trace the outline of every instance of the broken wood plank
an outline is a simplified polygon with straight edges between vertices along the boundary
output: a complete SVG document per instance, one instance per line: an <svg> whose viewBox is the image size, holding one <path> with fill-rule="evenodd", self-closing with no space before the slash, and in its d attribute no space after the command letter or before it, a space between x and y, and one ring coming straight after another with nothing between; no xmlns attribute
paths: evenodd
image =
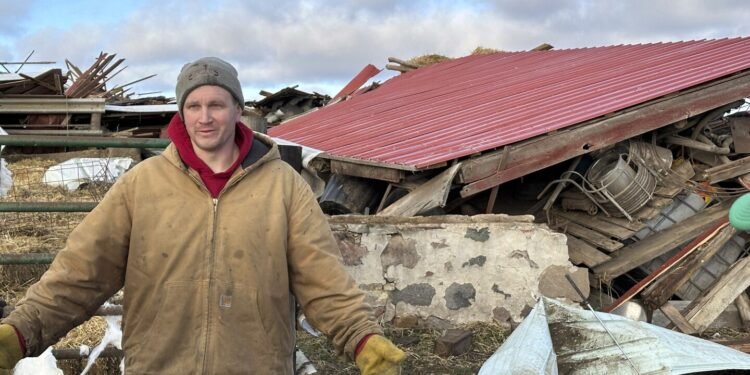
<svg viewBox="0 0 750 375"><path fill-rule="evenodd" d="M610 253L619 249L624 246L622 243L615 241L604 235L575 223L569 221L565 221L556 226L558 229L562 229L565 233L569 233L590 244L598 248Z"/></svg>
<svg viewBox="0 0 750 375"><path fill-rule="evenodd" d="M674 268L663 275L641 294L641 298L645 306L652 309L658 308L671 299L674 294L686 283L691 279L694 274L700 270L702 266L718 253L721 249L736 233L736 229L730 225L724 220L722 223L722 228L717 231L713 229L708 230L713 232L704 237L706 240L704 244L696 244L695 249L688 255Z"/></svg>
<svg viewBox="0 0 750 375"><path fill-rule="evenodd" d="M682 332L691 335L697 333L697 331L683 315L670 303L666 303L658 309Z"/></svg>
<svg viewBox="0 0 750 375"><path fill-rule="evenodd" d="M639 221L630 221L625 218L620 218L612 216L600 215L599 214L598 219L602 221L617 225L632 231L637 232L646 227L646 224Z"/></svg>
<svg viewBox="0 0 750 375"><path fill-rule="evenodd" d="M713 184L746 174L750 172L750 156L748 156L731 162L707 169L702 174L700 180L707 181L711 184Z"/></svg>
<svg viewBox="0 0 750 375"><path fill-rule="evenodd" d="M452 185L453 180L462 163L458 163L439 174L376 214L379 216L413 216L433 208L440 207L444 207Z"/></svg>
<svg viewBox="0 0 750 375"><path fill-rule="evenodd" d="M739 295L735 301L735 304L739 312L745 331L750 331L750 297L746 294L748 293L744 292Z"/></svg>
<svg viewBox="0 0 750 375"><path fill-rule="evenodd" d="M725 218L720 223L706 231L680 250L647 276L641 280L611 304L603 309L604 312L610 312L617 308L621 305L628 301L647 287L652 281L656 280L675 266L683 259L696 249L715 233L728 223Z"/></svg>
<svg viewBox="0 0 750 375"><path fill-rule="evenodd" d="M616 256L610 260L595 267L593 272L600 280L607 282L669 251L693 238L696 233L701 233L715 225L718 220L726 217L733 200L729 200L711 207L688 218L683 221L633 244L627 246L619 250Z"/></svg>
<svg viewBox="0 0 750 375"><path fill-rule="evenodd" d="M733 301L750 286L750 257L745 257L734 263L714 284L709 290L704 292L694 303L694 305L685 316L688 320L699 332L703 332Z"/></svg>
<svg viewBox="0 0 750 375"><path fill-rule="evenodd" d="M734 150L735 153L750 153L750 117L744 116L727 116L726 119L728 119L732 135Z"/></svg>
<svg viewBox="0 0 750 375"><path fill-rule="evenodd" d="M331 160L330 165L331 173L335 174L374 179L397 183L401 181L404 177L404 171L396 169L366 165L352 163L336 160Z"/></svg>
<svg viewBox="0 0 750 375"><path fill-rule="evenodd" d="M584 213L558 210L552 210L551 213L554 216L558 216L596 231L608 236L609 237L613 237L619 240L624 240L634 235L635 231L630 230L621 226L600 220L598 216L592 216Z"/></svg>
<svg viewBox="0 0 750 375"><path fill-rule="evenodd" d="M576 265L583 264L588 267L591 268L610 259L609 256L585 242L569 234L567 236L567 242L569 257L572 263Z"/></svg>
<svg viewBox="0 0 750 375"><path fill-rule="evenodd" d="M712 324L709 328L713 329L726 328L736 329L737 330L742 329L739 314L734 304L730 304ZM664 315L664 313L657 309L653 314L652 324L667 328L675 328L674 324ZM675 307L677 311L684 312L693 301L672 300L667 303Z"/></svg>
<svg viewBox="0 0 750 375"><path fill-rule="evenodd" d="M496 201L499 189L499 185L492 188L490 194L487 204L485 212L486 214L490 214L493 213L494 208Z"/></svg>

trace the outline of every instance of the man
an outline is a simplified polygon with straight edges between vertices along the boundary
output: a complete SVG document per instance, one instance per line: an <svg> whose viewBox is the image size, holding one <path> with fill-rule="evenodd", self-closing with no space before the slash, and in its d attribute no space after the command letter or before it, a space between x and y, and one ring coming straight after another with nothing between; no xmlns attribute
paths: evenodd
<svg viewBox="0 0 750 375"><path fill-rule="evenodd" d="M119 179L96 208L76 227L42 279L30 288L11 315L0 324L0 368L11 368L23 356L35 356L86 319L114 293L124 286L124 337L125 366L128 374L293 374L295 297L312 323L331 338L336 350L354 359L363 374L397 374L405 354L383 337L379 326L370 320L370 309L364 302L364 296L339 262L339 253L326 220L305 181L280 159L277 146L268 136L253 133L240 122L244 100L235 68L218 58L207 57L185 65L179 74L176 90L178 112L167 127L172 144L159 156L143 161Z"/></svg>

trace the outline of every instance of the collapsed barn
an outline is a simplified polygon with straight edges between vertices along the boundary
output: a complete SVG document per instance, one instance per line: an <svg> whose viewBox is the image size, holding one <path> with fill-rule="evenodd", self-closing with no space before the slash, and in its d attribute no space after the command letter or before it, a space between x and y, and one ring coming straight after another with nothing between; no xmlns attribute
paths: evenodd
<svg viewBox="0 0 750 375"><path fill-rule="evenodd" d="M750 189L750 123L745 99L750 93L750 38L729 39L574 49L495 53L469 56L420 67L393 58L402 74L383 82L370 83L381 70L369 65L333 98L288 88L247 105L247 123L283 142L293 142L286 157L307 175L338 239L344 263L369 295L380 320L404 325L449 328L472 321L494 321L513 328L525 319L541 296L580 301L589 296L601 311L616 311L694 335L714 326L740 328L749 323L747 236L727 225L727 212L734 199ZM26 92L2 92L4 87L22 91L18 80L0 84L0 114L10 135L0 138L8 147L117 147L120 151L81 151L106 160L105 166L115 165L113 157L131 155L134 164L143 156L129 148L158 149L168 141L156 138L177 108L166 99L138 101L106 94L103 56L78 98L64 97L60 78L22 77ZM66 199L73 212L89 211L107 185L87 183L72 194L45 196L21 183L41 178L41 167L19 166L14 184L2 203L7 242L0 264L49 262L65 235L38 229L39 214L11 213L21 210L64 210L38 204ZM60 97L37 97L40 87L57 90L43 93ZM41 243L30 240L19 246L21 238L46 238ZM93 175L114 175L107 167ZM13 164L25 158L16 155L8 158ZM39 115L58 117L41 122ZM579 297L572 285L584 290Z"/></svg>

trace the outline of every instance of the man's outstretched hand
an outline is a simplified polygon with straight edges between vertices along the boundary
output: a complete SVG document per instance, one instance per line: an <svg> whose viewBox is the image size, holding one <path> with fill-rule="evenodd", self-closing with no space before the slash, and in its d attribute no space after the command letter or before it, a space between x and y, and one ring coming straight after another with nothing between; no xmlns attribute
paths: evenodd
<svg viewBox="0 0 750 375"><path fill-rule="evenodd" d="M355 362L362 375L396 375L400 374L400 363L405 359L406 354L386 338L380 335L373 335L366 338L365 342L355 358Z"/></svg>

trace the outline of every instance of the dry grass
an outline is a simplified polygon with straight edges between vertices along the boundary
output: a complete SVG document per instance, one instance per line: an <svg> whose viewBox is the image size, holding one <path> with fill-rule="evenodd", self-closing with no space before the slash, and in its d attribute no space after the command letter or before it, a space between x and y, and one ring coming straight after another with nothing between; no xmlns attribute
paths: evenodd
<svg viewBox="0 0 750 375"><path fill-rule="evenodd" d="M477 322L459 327L473 333L472 347L470 351L461 355L444 358L433 354L435 342L445 331L427 328L404 329L389 327L384 334L401 348L406 351L408 355L402 366L404 374L475 374L481 366L497 349L504 342L509 332L498 324ZM319 374L343 374L358 375L359 371L351 361L337 357L329 340L323 337L315 338L304 332L298 332L298 344L300 348L314 364Z"/></svg>
<svg viewBox="0 0 750 375"><path fill-rule="evenodd" d="M415 57L414 57L406 61L411 64L419 66L419 67L426 66L445 61L450 60L450 58L446 56L435 54L427 54Z"/></svg>
<svg viewBox="0 0 750 375"><path fill-rule="evenodd" d="M5 213L0 213L0 254L15 253L57 253L64 245L67 237L72 230L85 217L86 213ZM13 187L6 198L0 199L0 202L90 202L100 200L109 186L97 184L90 184L72 192L60 187L47 186L42 181L45 170L60 160L32 157L13 161L8 166L13 174ZM45 265L10 265L0 267L0 298L12 306L22 298L29 286L38 281L43 273L49 268ZM56 344L54 348L79 348L81 344L93 347L99 342L106 328L106 323L103 318L94 317L70 332ZM119 362L111 359L99 359L90 374L112 374L119 373ZM67 360L58 362L65 374L79 374L86 364L86 360Z"/></svg>
<svg viewBox="0 0 750 375"><path fill-rule="evenodd" d="M472 55L480 55L491 54L500 52L504 51L496 49L483 47L482 46L478 46L469 54Z"/></svg>

